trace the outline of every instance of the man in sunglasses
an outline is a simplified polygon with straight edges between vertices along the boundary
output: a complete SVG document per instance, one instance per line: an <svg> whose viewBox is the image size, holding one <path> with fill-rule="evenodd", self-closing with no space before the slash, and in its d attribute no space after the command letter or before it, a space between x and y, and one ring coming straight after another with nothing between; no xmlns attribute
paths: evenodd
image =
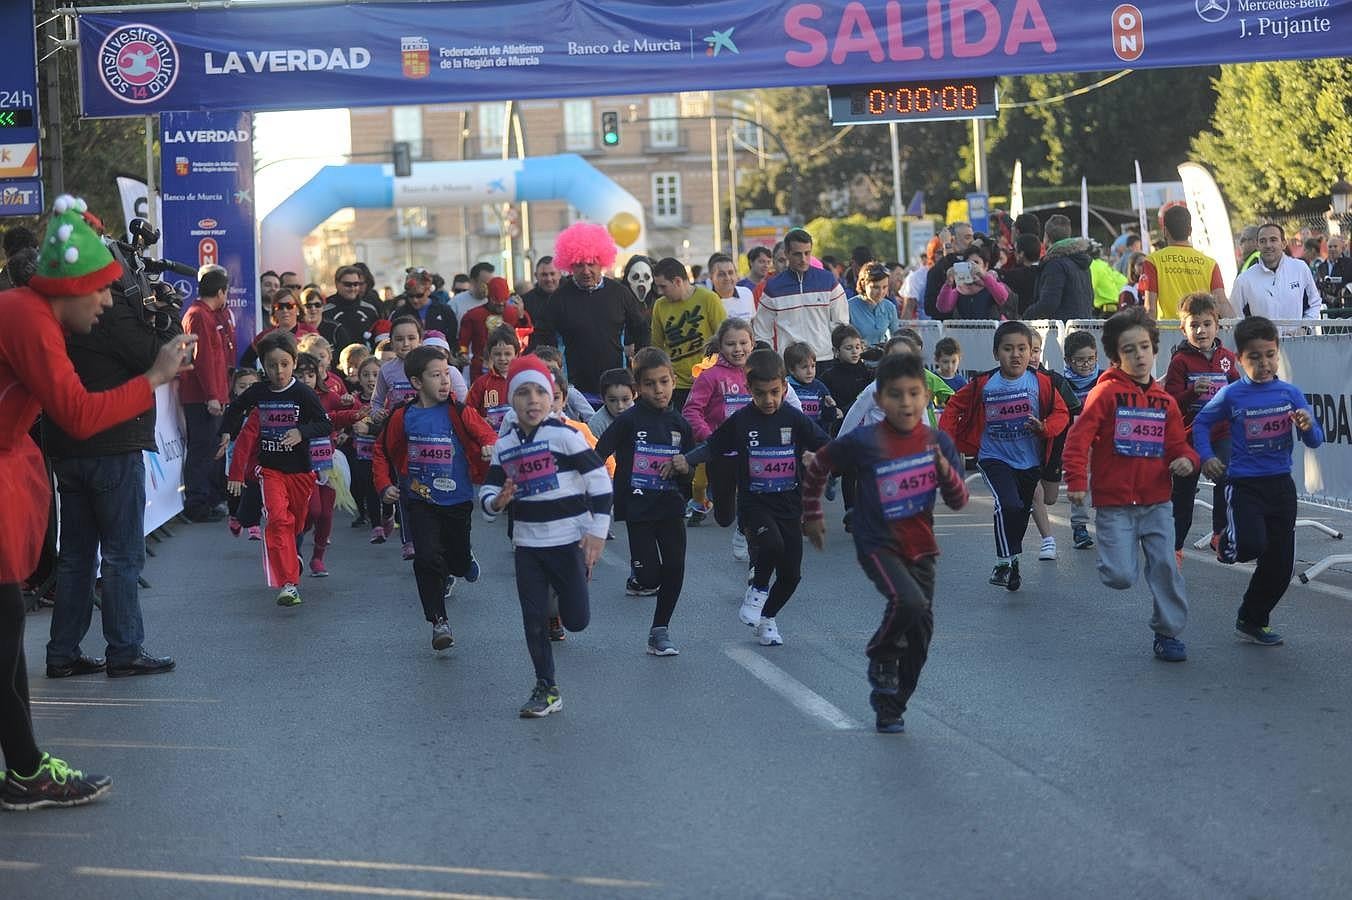
<svg viewBox="0 0 1352 900"><path fill-rule="evenodd" d="M378 309L363 296L366 288L365 280L359 268L350 265L341 267L335 273L336 293L328 298L323 310L323 321L334 323L350 341L359 341L370 344L372 337L372 325L381 318ZM335 353L341 352L342 346L334 346Z"/></svg>

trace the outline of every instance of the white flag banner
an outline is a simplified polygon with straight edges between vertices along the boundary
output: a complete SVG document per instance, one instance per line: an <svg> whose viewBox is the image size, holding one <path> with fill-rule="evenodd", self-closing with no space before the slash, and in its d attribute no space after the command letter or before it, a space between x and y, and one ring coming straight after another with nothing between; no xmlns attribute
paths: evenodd
<svg viewBox="0 0 1352 900"><path fill-rule="evenodd" d="M1081 193L1081 237L1085 238L1089 238L1089 204L1087 182L1087 177L1082 176Z"/></svg>
<svg viewBox="0 0 1352 900"><path fill-rule="evenodd" d="M1013 172L1010 199L1010 214L1012 218L1016 218L1024 212L1023 177L1021 160L1016 160Z"/></svg>
<svg viewBox="0 0 1352 900"><path fill-rule="evenodd" d="M148 191L144 181L129 176L117 176L115 180L121 200L122 210L122 229L125 233L132 218L151 219L147 195ZM158 197L155 221L157 223L163 222Z"/></svg>
<svg viewBox="0 0 1352 900"><path fill-rule="evenodd" d="M1209 171L1198 163L1186 162L1177 167L1184 189L1187 206L1191 212L1193 231L1191 241L1193 247L1215 260L1219 266L1227 295L1231 293L1237 273L1235 246L1227 209L1218 187Z"/></svg>
<svg viewBox="0 0 1352 900"><path fill-rule="evenodd" d="M1139 221L1140 234L1142 245L1142 252L1148 255L1153 252L1153 248L1149 230L1144 187L1139 160L1135 164L1135 189Z"/></svg>

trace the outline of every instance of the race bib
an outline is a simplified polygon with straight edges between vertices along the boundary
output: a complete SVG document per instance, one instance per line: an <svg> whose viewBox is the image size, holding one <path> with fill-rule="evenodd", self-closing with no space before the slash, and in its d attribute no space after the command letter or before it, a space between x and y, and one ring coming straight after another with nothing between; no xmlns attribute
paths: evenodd
<svg viewBox="0 0 1352 900"><path fill-rule="evenodd" d="M1244 431L1246 446L1250 453L1289 452L1293 447L1291 414L1293 407L1289 402L1268 407L1244 411Z"/></svg>
<svg viewBox="0 0 1352 900"><path fill-rule="evenodd" d="M987 432L994 437L1007 439L1021 437L1029 434L1027 422L1033 412L1032 400L1026 392L1019 390L991 392L984 399L985 424Z"/></svg>
<svg viewBox="0 0 1352 900"><path fill-rule="evenodd" d="M752 493L776 493L794 490L797 486L795 449L791 446L784 447L754 447L748 449L749 488Z"/></svg>
<svg viewBox="0 0 1352 900"><path fill-rule="evenodd" d="M1116 414L1114 433L1114 452L1119 456L1145 458L1163 458L1164 452L1166 410L1160 409L1147 409L1128 407L1118 407Z"/></svg>
<svg viewBox="0 0 1352 900"><path fill-rule="evenodd" d="M486 411L485 416L486 420L492 429L496 431L500 428L508 411L512 408L506 405L490 406Z"/></svg>
<svg viewBox="0 0 1352 900"><path fill-rule="evenodd" d="M1227 377L1220 373L1197 373L1187 375L1188 386L1194 393L1194 399L1190 407L1197 409L1202 408L1223 387L1228 383Z"/></svg>
<svg viewBox="0 0 1352 900"><path fill-rule="evenodd" d="M332 469L333 463L334 445L329 437L313 438L309 443L309 450L312 470L318 472L326 471Z"/></svg>
<svg viewBox="0 0 1352 900"><path fill-rule="evenodd" d="M730 417L738 411L748 405L751 400L750 394L724 392L724 404L725 418Z"/></svg>
<svg viewBox="0 0 1352 900"><path fill-rule="evenodd" d="M662 467L679 453L679 448L675 446L655 444L640 441L636 443L633 460L633 470L631 476L631 486L636 489L663 491L676 490L671 480L662 478L660 474Z"/></svg>
<svg viewBox="0 0 1352 900"><path fill-rule="evenodd" d="M800 400L803 414L809 418L815 420L820 416L822 408L822 403L819 398L805 397L800 397Z"/></svg>
<svg viewBox="0 0 1352 900"><path fill-rule="evenodd" d="M375 436L369 435L353 435L353 442L354 450L357 459L369 461L373 459L373 450L375 442Z"/></svg>
<svg viewBox="0 0 1352 900"><path fill-rule="evenodd" d="M263 401L258 404L258 413L260 429L264 432L271 432L277 434L298 426L299 422L299 408L296 404L285 401Z"/></svg>
<svg viewBox="0 0 1352 900"><path fill-rule="evenodd" d="M877 464L874 468L875 479L885 520L894 521L912 517L932 507L938 484L937 469L932 452L926 452Z"/></svg>
<svg viewBox="0 0 1352 900"><path fill-rule="evenodd" d="M554 490L559 486L556 461L546 441L536 441L509 449L500 453L500 461L508 477L512 479L516 487L516 494L521 497L528 497Z"/></svg>
<svg viewBox="0 0 1352 900"><path fill-rule="evenodd" d="M417 390L413 388L410 382L406 381L401 381L395 383L390 390L387 401L388 408L392 409L404 402L418 395Z"/></svg>
<svg viewBox="0 0 1352 900"><path fill-rule="evenodd" d="M408 467L410 475L417 475L427 480L450 476L456 453L454 438L440 436L410 437L408 444Z"/></svg>

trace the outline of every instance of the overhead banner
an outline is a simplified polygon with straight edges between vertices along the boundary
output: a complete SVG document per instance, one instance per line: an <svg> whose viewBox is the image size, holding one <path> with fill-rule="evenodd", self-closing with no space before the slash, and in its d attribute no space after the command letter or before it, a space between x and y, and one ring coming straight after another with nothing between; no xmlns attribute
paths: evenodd
<svg viewBox="0 0 1352 900"><path fill-rule="evenodd" d="M222 265L229 275L228 305L234 317L237 348L242 355L259 330L254 220L252 118L249 113L234 112L216 113L164 113L160 116L162 248L165 257L195 268L210 264ZM191 302L196 296L195 280L166 272L174 287Z"/></svg>
<svg viewBox="0 0 1352 900"><path fill-rule="evenodd" d="M37 90L34 5L30 3L0 4L0 28L7 35L5 53L0 56L0 216L38 216L44 212L43 191L40 176L39 128L36 101Z"/></svg>
<svg viewBox="0 0 1352 900"><path fill-rule="evenodd" d="M275 110L577 96L802 85L861 84L876 80L948 78L1181 66L1345 55L1352 22L1352 0L1145 0L1118 4L1080 0L891 0L887 2L767 0L758 4L708 0L669 4L623 0L466 0L462 2L256 5L114 11L83 9L78 14L83 114L97 118L177 110Z"/></svg>

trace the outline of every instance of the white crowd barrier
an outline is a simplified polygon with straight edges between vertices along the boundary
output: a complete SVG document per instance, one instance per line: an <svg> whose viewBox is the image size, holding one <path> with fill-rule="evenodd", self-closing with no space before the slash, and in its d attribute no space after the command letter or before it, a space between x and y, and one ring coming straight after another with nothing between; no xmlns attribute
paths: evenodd
<svg viewBox="0 0 1352 900"><path fill-rule="evenodd" d="M143 527L146 536L156 530L183 510L183 464L186 451L186 431L176 383L163 385L155 390L156 412L155 440L157 451L144 451L146 475L146 505Z"/></svg>

